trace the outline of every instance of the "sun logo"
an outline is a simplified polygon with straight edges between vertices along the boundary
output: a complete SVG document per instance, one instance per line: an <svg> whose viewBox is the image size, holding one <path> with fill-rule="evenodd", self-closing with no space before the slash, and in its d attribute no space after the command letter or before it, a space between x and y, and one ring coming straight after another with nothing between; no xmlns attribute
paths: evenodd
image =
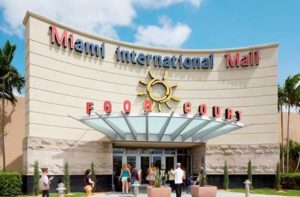
<svg viewBox="0 0 300 197"><path fill-rule="evenodd" d="M136 95L141 96L148 96L153 102L152 110L155 106L155 103L158 103L158 111L161 112L162 108L162 104L166 104L166 106L170 109L172 108L171 104L169 102L171 99L177 102L181 101L180 100L179 98L173 96L173 92L172 88L174 88L178 86L176 85L170 85L165 82L166 77L167 75L167 71L165 71L163 76L162 79L156 78L151 71L148 72L151 79L150 82L146 83L148 82L141 80L138 82L146 86L146 92L141 92ZM164 95L160 96L155 96L153 93L153 87L157 85L160 85L164 87Z"/></svg>

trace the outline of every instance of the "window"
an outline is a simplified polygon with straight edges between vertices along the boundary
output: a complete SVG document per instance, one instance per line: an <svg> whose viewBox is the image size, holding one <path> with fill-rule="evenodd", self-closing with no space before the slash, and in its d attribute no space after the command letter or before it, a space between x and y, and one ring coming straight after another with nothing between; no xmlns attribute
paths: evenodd
<svg viewBox="0 0 300 197"><path fill-rule="evenodd" d="M122 148L113 148L113 153L116 154L123 154L124 153L124 149Z"/></svg>
<svg viewBox="0 0 300 197"><path fill-rule="evenodd" d="M127 164L133 165L134 163L136 166L136 156L127 156Z"/></svg>
<svg viewBox="0 0 300 197"><path fill-rule="evenodd" d="M175 155L176 151L175 153L175 149L165 149L165 154L170 154Z"/></svg>
<svg viewBox="0 0 300 197"><path fill-rule="evenodd" d="M138 154L138 149L134 148L127 148L126 151L127 154Z"/></svg>

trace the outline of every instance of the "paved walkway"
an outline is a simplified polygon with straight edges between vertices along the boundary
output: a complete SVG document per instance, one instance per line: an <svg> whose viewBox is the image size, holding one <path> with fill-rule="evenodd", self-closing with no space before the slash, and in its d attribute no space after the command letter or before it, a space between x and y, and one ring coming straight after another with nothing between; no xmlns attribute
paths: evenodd
<svg viewBox="0 0 300 197"><path fill-rule="evenodd" d="M218 191L217 196L218 197L245 197L245 194L241 193L229 192L222 191ZM92 197L133 197L133 195L123 195L120 193L108 193L104 194L97 194ZM285 196L281 196L275 195L277 196L271 195L264 195L254 194L250 194L250 197L283 197ZM182 197L191 197L191 195L183 192ZM139 194L138 197L147 197L147 194ZM174 197L177 195L174 193L172 193L172 197Z"/></svg>

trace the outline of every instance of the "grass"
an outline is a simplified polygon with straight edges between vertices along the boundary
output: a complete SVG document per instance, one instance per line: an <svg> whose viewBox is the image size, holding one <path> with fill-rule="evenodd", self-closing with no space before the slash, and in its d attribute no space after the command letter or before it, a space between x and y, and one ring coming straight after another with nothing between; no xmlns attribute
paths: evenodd
<svg viewBox="0 0 300 197"><path fill-rule="evenodd" d="M276 191L273 189L253 189L252 188L251 193L256 194L274 195L289 196L300 196L300 190L288 190ZM229 191L235 192L239 192L244 193L245 191L245 189L232 189Z"/></svg>
<svg viewBox="0 0 300 197"><path fill-rule="evenodd" d="M65 194L64 196L67 197L84 197L85 195L85 193L81 192L73 192L69 194ZM50 193L50 197L56 197L59 195L56 193ZM35 196L27 195L21 195L19 196L17 197L33 197ZM41 196L40 194L39 196Z"/></svg>

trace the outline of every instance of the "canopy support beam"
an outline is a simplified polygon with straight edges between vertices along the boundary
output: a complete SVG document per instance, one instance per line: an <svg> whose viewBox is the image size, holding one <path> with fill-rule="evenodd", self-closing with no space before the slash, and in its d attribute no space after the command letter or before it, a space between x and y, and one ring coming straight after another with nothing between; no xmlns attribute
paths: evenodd
<svg viewBox="0 0 300 197"><path fill-rule="evenodd" d="M182 135L182 141L185 141L186 140L193 135L203 128L211 122L210 120L206 120L206 121L196 126L183 134Z"/></svg>
<svg viewBox="0 0 300 197"><path fill-rule="evenodd" d="M96 112L95 112L97 116L105 122L112 130L116 132L118 136L122 138L124 141L126 137L126 134L117 126L108 120L107 120L99 114Z"/></svg>
<svg viewBox="0 0 300 197"><path fill-rule="evenodd" d="M242 126L236 124L235 127L224 129L226 130L222 130L220 129L216 130L210 134L199 139L201 141L206 141L212 138L222 135L226 134L232 131L236 130L240 128L242 128Z"/></svg>
<svg viewBox="0 0 300 197"><path fill-rule="evenodd" d="M198 140L203 137L225 126L229 123L225 122L221 121L223 122L220 122L220 124L209 128L203 130L197 133L192 136L192 141L194 141ZM213 123L212 121L211 123Z"/></svg>
<svg viewBox="0 0 300 197"><path fill-rule="evenodd" d="M117 137L116 133L108 132L107 132L103 130L101 130L101 133L105 135L109 138L113 140L116 140L117 138ZM86 125L91 128L95 130L99 131L99 127L98 129L97 127L90 124L88 124L84 122L86 120L81 120L74 117L70 115L68 116L80 122L85 125Z"/></svg>
<svg viewBox="0 0 300 197"><path fill-rule="evenodd" d="M173 116L174 112L173 110L170 115L165 122L158 135L159 140L160 142L162 138L165 133L166 130Z"/></svg>
<svg viewBox="0 0 300 197"><path fill-rule="evenodd" d="M171 140L174 141L181 133L195 118L197 115L196 113L192 118L190 118L187 120L180 126L171 134Z"/></svg>
<svg viewBox="0 0 300 197"><path fill-rule="evenodd" d="M124 118L126 123L127 123L128 127L130 130L135 140L137 140L137 133L129 120L126 114L122 111L121 112L121 113L123 117Z"/></svg>

